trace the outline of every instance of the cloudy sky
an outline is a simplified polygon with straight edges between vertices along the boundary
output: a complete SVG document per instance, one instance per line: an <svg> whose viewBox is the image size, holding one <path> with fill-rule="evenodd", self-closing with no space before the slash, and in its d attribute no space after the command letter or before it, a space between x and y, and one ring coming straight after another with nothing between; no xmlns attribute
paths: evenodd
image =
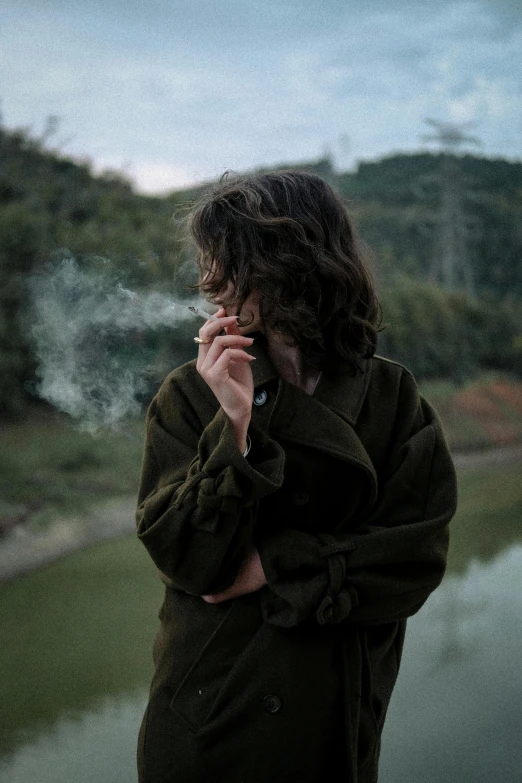
<svg viewBox="0 0 522 783"><path fill-rule="evenodd" d="M217 176L228 168L237 170L319 158L329 149L339 169L352 168L358 160L419 149L427 117L458 123L477 123L471 132L482 140L481 154L518 159L522 157L522 2L514 0L254 0L3 0L0 22L0 100L4 126L28 126L40 134L49 115L58 115L61 124L51 143L70 155L91 160L96 169L123 169L143 192L159 192Z"/></svg>

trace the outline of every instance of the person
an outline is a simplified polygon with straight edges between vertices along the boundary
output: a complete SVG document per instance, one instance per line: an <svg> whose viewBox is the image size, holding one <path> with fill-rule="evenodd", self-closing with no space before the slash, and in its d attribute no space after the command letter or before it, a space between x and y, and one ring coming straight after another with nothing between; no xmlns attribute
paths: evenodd
<svg viewBox="0 0 522 783"><path fill-rule="evenodd" d="M191 227L197 250L200 291L220 309L199 328L197 358L169 373L149 407L137 513L137 533L156 565L166 587L153 654L155 668L138 742L139 783L278 783L335 780L370 783L377 780L382 728L399 668L408 617L417 612L444 576L449 536L448 527L457 505L455 472L437 414L421 396L408 369L376 354L380 310L374 285L341 195L311 172L287 170L221 180L192 211Z"/></svg>

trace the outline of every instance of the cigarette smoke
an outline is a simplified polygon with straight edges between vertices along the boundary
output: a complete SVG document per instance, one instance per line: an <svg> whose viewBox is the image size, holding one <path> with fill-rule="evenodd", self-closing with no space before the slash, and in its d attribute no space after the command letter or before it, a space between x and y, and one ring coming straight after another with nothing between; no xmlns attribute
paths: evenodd
<svg viewBox="0 0 522 783"><path fill-rule="evenodd" d="M29 282L32 310L31 331L38 361L36 394L75 419L81 429L94 433L103 427L115 428L124 418L138 414L141 409L140 396L146 393L148 386L147 374L155 352L155 346L150 344L150 331L167 327L176 328L181 322L194 317L186 305L199 302L177 302L157 292L135 293L115 280L108 262L100 269L83 269L73 257L67 257L34 275Z"/></svg>

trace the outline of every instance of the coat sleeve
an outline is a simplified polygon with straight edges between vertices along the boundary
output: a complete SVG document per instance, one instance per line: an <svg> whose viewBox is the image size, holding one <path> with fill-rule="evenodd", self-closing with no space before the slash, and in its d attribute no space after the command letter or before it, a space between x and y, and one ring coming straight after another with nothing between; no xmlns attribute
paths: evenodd
<svg viewBox="0 0 522 783"><path fill-rule="evenodd" d="M284 453L280 446L252 424L249 430L252 446L247 461L237 447L230 421L221 408L207 425L203 426L181 382L174 373L166 380L148 409L146 436L136 518L138 537L144 544L167 584L191 594L200 595L224 590L233 583L243 559L246 545L251 541L257 501L266 494L274 491L283 483Z"/></svg>
<svg viewBox="0 0 522 783"><path fill-rule="evenodd" d="M262 595L263 614L266 621L279 626L290 627L308 620L320 624L349 622L372 624L404 619L417 612L442 579L445 569L449 537L449 522L456 510L456 480L454 468L437 414L419 394L413 377L404 370L400 391L390 457L380 479L380 489L376 503L365 519L338 524L335 534L314 535L287 527L264 535L260 529L254 533L268 584Z"/></svg>

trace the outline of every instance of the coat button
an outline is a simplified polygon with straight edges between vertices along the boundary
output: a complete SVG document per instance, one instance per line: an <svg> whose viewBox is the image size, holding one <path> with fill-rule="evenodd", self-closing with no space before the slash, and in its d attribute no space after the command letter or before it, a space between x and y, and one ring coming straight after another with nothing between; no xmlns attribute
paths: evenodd
<svg viewBox="0 0 522 783"><path fill-rule="evenodd" d="M282 705L281 699L275 695L267 695L263 700L265 710L270 713L275 713L279 711Z"/></svg>
<svg viewBox="0 0 522 783"><path fill-rule="evenodd" d="M261 406L265 404L267 400L268 396L266 391L264 389L260 389L255 395L253 399L253 403L257 406Z"/></svg>
<svg viewBox="0 0 522 783"><path fill-rule="evenodd" d="M294 491L291 496L292 503L297 506L303 506L307 504L309 500L309 496L307 492L303 491Z"/></svg>

